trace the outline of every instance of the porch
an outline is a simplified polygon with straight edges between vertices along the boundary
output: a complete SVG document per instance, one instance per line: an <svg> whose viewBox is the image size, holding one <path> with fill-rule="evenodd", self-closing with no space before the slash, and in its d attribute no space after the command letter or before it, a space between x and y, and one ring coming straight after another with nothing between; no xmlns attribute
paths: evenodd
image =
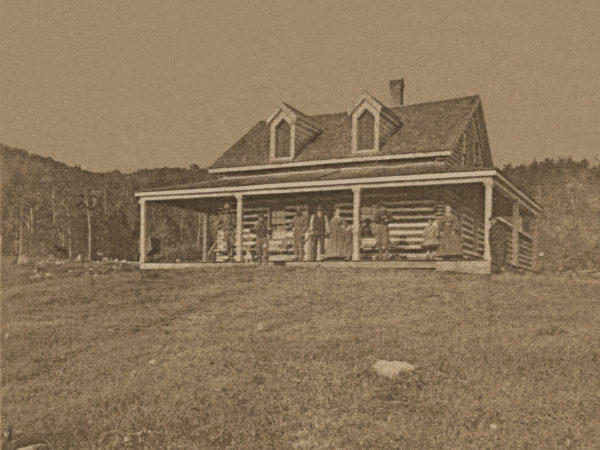
<svg viewBox="0 0 600 450"><path fill-rule="evenodd" d="M206 267L210 265L233 266L250 262L248 255L256 255L255 235L252 230L259 215L264 215L271 231L268 248L269 263L290 266L309 264L354 268L369 267L487 273L490 269L489 218L498 217L506 231L506 262L525 269L535 269L535 228L536 218L541 208L516 188L496 170L481 172L424 174L408 176L340 180L336 182L286 183L242 186L202 187L190 190L172 190L137 194L140 205L140 267L144 269ZM320 204L329 218L337 207L351 228L352 261L343 261L328 254L329 242L325 241L325 253L317 256L320 262L308 262L310 239L305 242L305 261L293 261L291 221L298 209L308 218ZM156 205L166 205L194 212L198 218L198 244L201 249L195 257L168 260L161 256L148 256L147 241L155 231L153 224L147 222L148 209ZM462 256L452 261L437 259L429 262L421 245L427 220L441 217L447 205L460 220ZM373 218L373 205L382 203L393 218L389 226L391 256L389 261L376 261L375 238L369 225ZM235 213L235 247L229 260L224 232L217 227L219 209L226 203L233 205Z"/></svg>

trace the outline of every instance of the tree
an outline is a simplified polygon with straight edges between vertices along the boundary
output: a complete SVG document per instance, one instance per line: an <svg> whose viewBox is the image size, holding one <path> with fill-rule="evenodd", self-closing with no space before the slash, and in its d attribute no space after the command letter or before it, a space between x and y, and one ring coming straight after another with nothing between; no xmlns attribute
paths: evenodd
<svg viewBox="0 0 600 450"><path fill-rule="evenodd" d="M85 214L87 222L87 260L92 262L92 240L93 242L92 233L92 218L98 203L99 191L95 190L85 187L80 195L80 201L78 204L83 210Z"/></svg>

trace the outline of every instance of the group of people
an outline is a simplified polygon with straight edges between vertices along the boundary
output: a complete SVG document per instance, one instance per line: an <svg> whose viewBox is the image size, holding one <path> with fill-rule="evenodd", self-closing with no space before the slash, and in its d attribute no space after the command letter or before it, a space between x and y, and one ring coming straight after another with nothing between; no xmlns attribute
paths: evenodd
<svg viewBox="0 0 600 450"><path fill-rule="evenodd" d="M309 261L321 260L326 257L347 260L352 259L353 224L342 216L340 208L335 208L331 220L324 212L323 206L319 205L310 217L300 208L296 209L294 217L286 226L287 230L292 232L292 241L293 257L295 261L303 261L305 257L305 244L309 240ZM462 257L461 221L452 211L451 207L447 206L443 215L439 219L430 218L423 232L422 247L425 251L427 260L437 257L448 259ZM368 219L361 224L361 234L368 228L375 238L375 259L386 260L391 259L389 225L394 218L381 202L373 207L372 220ZM263 214L259 214L252 230L256 237L254 257L246 250L248 259L263 263L268 262L269 242L271 231L268 221ZM227 202L218 214L218 229L222 230L225 250L228 260L232 260L235 246L235 215ZM326 237L328 241L327 255L325 251L325 241Z"/></svg>
<svg viewBox="0 0 600 450"><path fill-rule="evenodd" d="M345 219L340 216L340 208L336 208L334 215L330 220L323 212L323 207L319 205L313 215L309 219L300 208L296 209L294 216L287 226L287 230L292 232L292 241L293 257L295 261L302 261L306 258L304 250L306 242L310 239L310 261L322 260L325 255L325 238L329 237L330 246L328 255L339 257L349 260L352 255L352 227L346 223ZM255 225L253 226L252 231L256 236L256 259L259 263L268 262L268 241L271 231L266 222L264 215L260 214Z"/></svg>
<svg viewBox="0 0 600 450"><path fill-rule="evenodd" d="M347 260L352 259L352 240L353 224L342 216L340 208L335 208L331 220L324 212L323 205L318 205L314 213L310 217L300 208L296 209L294 216L287 226L287 230L292 232L292 241L293 257L295 261L303 261L305 257L305 244L309 240L309 261L322 260L326 257ZM361 229L370 228L376 239L377 259L390 259L390 244L388 224L392 222L392 217L382 204L378 203L374 208L373 221L368 220L361 225ZM226 203L218 212L217 221L217 229L222 231L222 237L227 260L233 260L235 245L235 216L230 205ZM268 222L263 214L259 214L257 220L252 229L256 237L255 256L251 255L247 248L247 260L255 260L260 263L268 262L268 244L271 232ZM328 247L326 254L325 243L328 238Z"/></svg>
<svg viewBox="0 0 600 450"><path fill-rule="evenodd" d="M307 223L296 217L290 224L294 234L294 259L303 260L303 249L305 240L310 238L310 261L322 260L326 257L342 259L347 261L351 259L353 251L353 237L354 225L341 215L341 209L337 206L330 220L323 212L323 207L319 205ZM378 259L390 259L390 250L389 225L393 220L392 216L380 202L374 207L373 222L368 221L361 224L361 229L371 226L376 239L375 245ZM325 241L328 237L328 243L327 254L325 250Z"/></svg>
<svg viewBox="0 0 600 450"><path fill-rule="evenodd" d="M426 252L426 259L431 260L435 256L447 259L454 258L460 258L462 254L462 241L461 237L462 231L462 225L460 219L453 213L450 206L446 206L444 214L438 219L429 218L428 222L423 231L423 236L422 247Z"/></svg>

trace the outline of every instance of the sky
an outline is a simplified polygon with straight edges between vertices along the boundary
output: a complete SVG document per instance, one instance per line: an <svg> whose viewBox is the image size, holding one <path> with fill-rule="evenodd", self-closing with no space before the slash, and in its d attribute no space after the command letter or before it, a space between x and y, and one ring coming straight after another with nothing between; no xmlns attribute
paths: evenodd
<svg viewBox="0 0 600 450"><path fill-rule="evenodd" d="M568 157L596 161L600 154L600 1L487 1L483 0L427 1L245 1L65 0L58 1L4 0L0 5L0 142L93 171L119 170L126 173L140 168L207 166L260 120L266 120L283 100L308 115L345 111L362 91L368 91L385 104L389 104L388 80L405 78L405 103L419 103L477 94L481 96L495 165L526 163L548 157Z"/></svg>

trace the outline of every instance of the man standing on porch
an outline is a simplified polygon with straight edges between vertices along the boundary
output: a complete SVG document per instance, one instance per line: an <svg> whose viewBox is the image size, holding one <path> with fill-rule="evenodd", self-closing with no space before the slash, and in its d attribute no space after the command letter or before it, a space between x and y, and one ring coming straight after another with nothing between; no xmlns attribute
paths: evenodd
<svg viewBox="0 0 600 450"><path fill-rule="evenodd" d="M309 227L309 232L311 239L311 248L310 261L317 261L317 245L319 248L319 261L323 259L325 254L325 238L329 229L329 225L327 216L323 214L323 207L319 205L315 214L311 216Z"/></svg>
<svg viewBox="0 0 600 450"><path fill-rule="evenodd" d="M304 261L304 245L305 241L304 237L308 229L307 217L303 213L302 208L296 208L296 214L290 224L288 229L292 230L293 234L293 253L295 261Z"/></svg>

